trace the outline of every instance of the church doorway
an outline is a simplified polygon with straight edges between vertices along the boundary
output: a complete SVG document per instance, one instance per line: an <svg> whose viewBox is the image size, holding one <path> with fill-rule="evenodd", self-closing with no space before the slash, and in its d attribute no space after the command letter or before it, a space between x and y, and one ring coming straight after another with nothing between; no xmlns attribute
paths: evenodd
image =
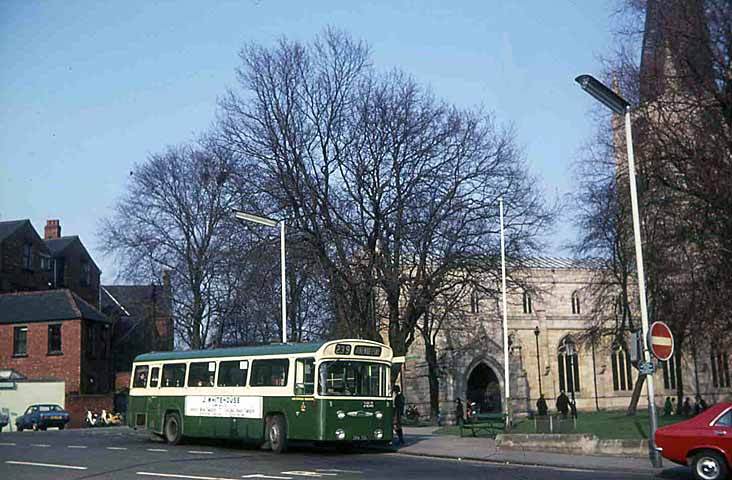
<svg viewBox="0 0 732 480"><path fill-rule="evenodd" d="M468 378L466 396L468 404L475 402L479 413L497 413L502 412L500 383L494 371L489 366L484 363L480 363L473 368Z"/></svg>

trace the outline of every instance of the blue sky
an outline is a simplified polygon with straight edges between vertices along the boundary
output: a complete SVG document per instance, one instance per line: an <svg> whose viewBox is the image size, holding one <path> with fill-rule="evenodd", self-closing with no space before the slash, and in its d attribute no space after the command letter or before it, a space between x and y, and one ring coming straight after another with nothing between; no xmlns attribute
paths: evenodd
<svg viewBox="0 0 732 480"><path fill-rule="evenodd" d="M480 105L496 114L499 121L513 123L532 171L539 177L543 191L552 198L572 190L571 168L579 148L594 129L588 114L592 101L572 80L579 73L601 73L597 56L611 50L610 17L615 0L445 1L286 1L264 0L210 1L41 2L26 0L4 0L0 5L0 220L30 218L41 235L47 218L60 218L64 235L80 235L104 273L103 282L114 282L115 266L100 253L96 236L99 220L110 213L113 203L123 194L132 166L168 145L189 141L213 124L217 97L234 84L238 50L248 41L269 45L282 35L306 41L330 24L370 43L376 68L387 70L398 66L432 88L437 95L461 106ZM553 245L546 254L563 254L560 245L575 236L568 217L563 217L550 239Z"/></svg>

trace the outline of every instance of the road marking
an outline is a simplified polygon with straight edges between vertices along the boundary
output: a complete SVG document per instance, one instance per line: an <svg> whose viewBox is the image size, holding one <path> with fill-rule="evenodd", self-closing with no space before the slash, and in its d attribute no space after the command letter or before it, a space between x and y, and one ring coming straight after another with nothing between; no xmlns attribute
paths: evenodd
<svg viewBox="0 0 732 480"><path fill-rule="evenodd" d="M191 450L193 451L189 451L186 453L195 454L212 454L215 452L209 451L199 451Z"/></svg>
<svg viewBox="0 0 732 480"><path fill-rule="evenodd" d="M324 472L345 473L360 474L363 472L361 471L352 470L332 469L316 469L317 472Z"/></svg>
<svg viewBox="0 0 732 480"><path fill-rule="evenodd" d="M9 442L0 442L0 446L15 446L16 444L17 443Z"/></svg>
<svg viewBox="0 0 732 480"><path fill-rule="evenodd" d="M46 448L51 446L48 444L31 444L31 446L35 447L39 447Z"/></svg>
<svg viewBox="0 0 732 480"><path fill-rule="evenodd" d="M325 476L337 476L337 473L321 473L310 471L283 471L282 474L286 475L305 476L303 477L319 478Z"/></svg>
<svg viewBox="0 0 732 480"><path fill-rule="evenodd" d="M265 479L284 480L292 480L292 477L272 476L273 475L259 474L250 474L252 475L247 475L240 477L243 478L260 478Z"/></svg>
<svg viewBox="0 0 732 480"><path fill-rule="evenodd" d="M136 472L137 475L146 476L150 476L170 478L176 478L196 480L238 480L238 479L222 477L198 476L178 474L172 474L149 472Z"/></svg>
<svg viewBox="0 0 732 480"><path fill-rule="evenodd" d="M166 452L169 450L165 449L160 449L148 448L147 451L156 452Z"/></svg>
<svg viewBox="0 0 732 480"><path fill-rule="evenodd" d="M84 449L88 448L87 446L77 445L68 445L67 448L78 449Z"/></svg>
<svg viewBox="0 0 732 480"><path fill-rule="evenodd" d="M111 450L126 450L129 448L125 447L117 447L111 446L113 447L106 447L106 449Z"/></svg>
<svg viewBox="0 0 732 480"><path fill-rule="evenodd" d="M11 461L5 461L6 464L10 464L32 466L37 466L55 468L69 469L78 470L86 470L88 467L65 465L54 464L38 463L33 462Z"/></svg>

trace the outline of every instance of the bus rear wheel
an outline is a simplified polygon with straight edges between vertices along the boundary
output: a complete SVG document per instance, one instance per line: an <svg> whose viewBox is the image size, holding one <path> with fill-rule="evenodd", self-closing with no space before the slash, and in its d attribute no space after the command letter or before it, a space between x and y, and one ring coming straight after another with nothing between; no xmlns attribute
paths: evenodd
<svg viewBox="0 0 732 480"><path fill-rule="evenodd" d="M180 416L176 413L173 413L166 416L164 428L164 433L165 439L168 443L172 445L176 445L180 443L182 435L181 430Z"/></svg>
<svg viewBox="0 0 732 480"><path fill-rule="evenodd" d="M268 418L267 431L267 440L272 451L276 453L282 453L286 451L287 441L287 432L285 420L281 415L276 415Z"/></svg>

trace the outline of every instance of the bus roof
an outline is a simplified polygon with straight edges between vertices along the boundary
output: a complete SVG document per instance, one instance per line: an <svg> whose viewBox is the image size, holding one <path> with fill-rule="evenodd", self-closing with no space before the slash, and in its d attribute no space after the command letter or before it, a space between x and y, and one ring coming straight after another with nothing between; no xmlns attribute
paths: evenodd
<svg viewBox="0 0 732 480"><path fill-rule="evenodd" d="M232 356L250 356L283 355L305 353L315 353L327 342L314 342L312 343L274 344L258 346L224 348L200 350L154 352L138 355L133 362L146 362L172 360L184 360L202 358L227 357Z"/></svg>

